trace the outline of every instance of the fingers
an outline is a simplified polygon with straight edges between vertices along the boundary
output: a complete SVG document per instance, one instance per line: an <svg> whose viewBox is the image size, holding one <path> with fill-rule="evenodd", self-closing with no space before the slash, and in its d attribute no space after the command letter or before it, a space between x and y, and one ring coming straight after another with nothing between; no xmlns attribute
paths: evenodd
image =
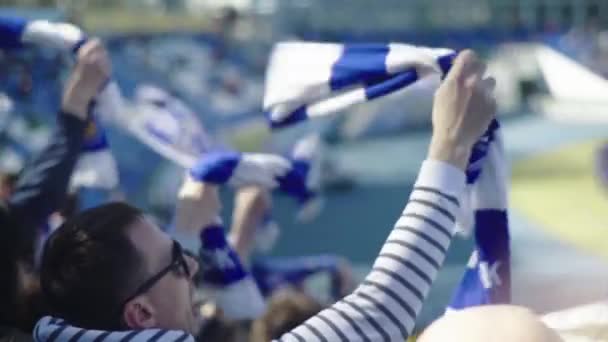
<svg viewBox="0 0 608 342"><path fill-rule="evenodd" d="M474 90L479 87L484 87L491 85L488 89L493 89L494 85L491 84L491 81L486 82L483 78L488 66L478 57L476 53L471 50L465 50L459 54L455 60L452 68L446 79L448 81L455 82L458 84L464 85L466 88Z"/></svg>
<svg viewBox="0 0 608 342"><path fill-rule="evenodd" d="M493 93L496 86L496 78L489 76L484 78L487 69L487 65L477 57L475 53L469 50L466 50L458 56L461 57L458 61L460 74L452 77L457 77L460 81L464 80L464 85L479 95L476 96L481 96L487 108L487 114L494 114L496 110L496 101Z"/></svg>
<svg viewBox="0 0 608 342"><path fill-rule="evenodd" d="M97 72L98 72L105 76L109 77L111 70L111 65L108 53L101 41L98 39L92 39L81 47L78 52L78 66L87 69L91 69L95 68Z"/></svg>
<svg viewBox="0 0 608 342"><path fill-rule="evenodd" d="M488 110L488 114L494 115L496 113L497 107L496 99L494 93L495 88L496 86L496 82L495 78L491 77L487 77L480 82L478 86L483 93L487 102Z"/></svg>
<svg viewBox="0 0 608 342"><path fill-rule="evenodd" d="M496 80L495 78L490 76L486 78L481 81L479 86L487 92L491 93L495 90L496 84Z"/></svg>
<svg viewBox="0 0 608 342"><path fill-rule="evenodd" d="M446 78L446 81L459 81L460 84L465 81L469 76L476 75L482 75L485 71L485 65L479 58L475 52L471 50L464 50L457 56L451 69Z"/></svg>
<svg viewBox="0 0 608 342"><path fill-rule="evenodd" d="M94 38L85 43L78 51L77 57L79 61L87 59L90 59L90 56L102 53L104 50L103 46L100 40L96 38Z"/></svg>
<svg viewBox="0 0 608 342"><path fill-rule="evenodd" d="M464 170L468 162L469 154L463 151L468 151L485 131L496 112L496 101L494 95L494 90L496 86L496 80L491 77L485 77L487 66L472 50L466 50L457 55L451 70L444 81L435 94L433 109L433 143L430 149L430 157L445 161Z"/></svg>

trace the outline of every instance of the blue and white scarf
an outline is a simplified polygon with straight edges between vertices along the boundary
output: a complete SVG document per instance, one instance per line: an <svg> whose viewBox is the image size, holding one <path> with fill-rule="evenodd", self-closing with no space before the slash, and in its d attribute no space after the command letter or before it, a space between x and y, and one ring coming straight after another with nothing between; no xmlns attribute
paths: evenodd
<svg viewBox="0 0 608 342"><path fill-rule="evenodd" d="M452 299L447 311L487 304L500 304L511 303L511 293L510 239L508 225L508 194L507 190L508 182L508 172L501 131L497 121L493 121L486 133L474 147L467 173L467 191L461 201L463 215L458 219L461 229L474 228L475 248L470 258L464 275Z"/></svg>
<svg viewBox="0 0 608 342"><path fill-rule="evenodd" d="M297 199L305 210L301 211L303 217L310 217L314 215L318 187L318 181L311 176L318 174L319 148L319 141L311 137L297 144L292 154L286 158L276 155L257 153L239 153L222 147L211 138L195 113L182 101L160 88L149 85L139 85L136 93L132 117L128 123L129 131L139 140L167 159L182 167L190 169L190 175L200 181L221 185L225 184L237 187L254 184L268 188L275 188Z"/></svg>
<svg viewBox="0 0 608 342"><path fill-rule="evenodd" d="M120 92L115 82L109 81L107 85L102 89L91 109L92 114L89 120L81 157L80 158L73 173L70 185L72 189L80 187L91 187L107 189L114 189L118 184L118 173L115 161L110 151L104 130L96 119L102 116L117 116L116 112L122 110ZM78 27L65 23L53 23L41 20L28 21L18 17L0 17L0 49L10 49L21 48L29 44L37 46L43 46L53 48L61 52L76 54L78 50L87 40L86 36Z"/></svg>
<svg viewBox="0 0 608 342"><path fill-rule="evenodd" d="M294 145L288 157L293 168L283 177L279 178L279 190L293 198L297 201L299 207L296 213L296 221L305 223L309 222L316 218L320 213L324 205L324 201L321 195L322 179L322 167L324 148L322 140L318 133L313 133L300 138Z"/></svg>
<svg viewBox="0 0 608 342"><path fill-rule="evenodd" d="M353 105L391 94L413 84L421 78L435 74L443 78L449 70L456 54L450 49L436 49L400 44L341 44L290 42L277 44L270 59L267 74L264 106L272 128L286 127L310 118L329 115ZM466 171L468 187L462 202L462 209L456 220L461 231L469 231L474 227L476 246L461 284L456 293L450 307L454 309L490 303L506 303L510 301L510 256L507 211L507 168L499 123L495 119L484 135L475 145Z"/></svg>
<svg viewBox="0 0 608 342"><path fill-rule="evenodd" d="M136 138L159 154L181 166L187 168L192 166L200 156L217 147L197 115L188 105L163 89L152 85L142 84L137 87L133 104L133 113L128 116L132 117L127 124L129 130Z"/></svg>
<svg viewBox="0 0 608 342"><path fill-rule="evenodd" d="M208 296L214 300L226 318L235 320L254 319L262 315L266 309L263 297L253 277L245 268L238 255L227 241L223 227L219 225L204 228L200 235L201 246L199 252L202 283Z"/></svg>
<svg viewBox="0 0 608 342"><path fill-rule="evenodd" d="M434 49L402 44L339 44L296 42L286 42L275 45L267 70L264 109L273 128L285 127L312 117L325 116L347 108L352 105L372 100L398 91L429 75L446 73L455 55L454 51L447 49Z"/></svg>
<svg viewBox="0 0 608 342"><path fill-rule="evenodd" d="M176 330L154 329L123 331L114 331L88 330L69 325L68 323L61 319L47 316L41 319L37 324L33 332L33 337L35 342L65 342L69 341L88 342L117 342L121 341L138 342L156 341L179 342L195 342L194 337L185 332Z"/></svg>

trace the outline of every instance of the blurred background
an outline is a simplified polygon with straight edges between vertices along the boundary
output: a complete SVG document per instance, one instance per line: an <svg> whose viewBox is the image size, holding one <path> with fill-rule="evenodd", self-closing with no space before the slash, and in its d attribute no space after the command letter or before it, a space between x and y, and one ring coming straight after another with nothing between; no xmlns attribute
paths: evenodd
<svg viewBox="0 0 608 342"><path fill-rule="evenodd" d="M326 205L320 216L310 224L296 224L293 219L294 202L279 197L273 211L283 231L275 255L287 256L337 252L352 261L361 276L365 274L403 206L424 156L430 133L430 110L437 79L426 80L405 92L271 136L261 110L266 61L274 43L284 40L308 40L338 42L399 42L456 49L473 48L487 59L492 73L497 77L499 108L512 170L511 203L514 301L544 312L605 298L608 291L607 271L608 207L606 188L608 177L608 103L608 1L599 0L209 0L0 0L0 14L71 22L104 39L112 57L115 78L126 97L133 97L138 86L146 83L165 89L192 107L216 142L244 151L285 151L295 138L312 129L321 130L327 149L324 173ZM39 48L0 54L0 171L15 172L46 143L60 102L61 85L70 63L57 53ZM176 192L183 171L120 130L109 128L109 140L120 170L122 196L152 213L161 222L170 222ZM443 311L473 246L469 240L457 239L421 320L426 322ZM89 190L81 196L85 208L111 195ZM226 192L225 214L230 214L231 193Z"/></svg>

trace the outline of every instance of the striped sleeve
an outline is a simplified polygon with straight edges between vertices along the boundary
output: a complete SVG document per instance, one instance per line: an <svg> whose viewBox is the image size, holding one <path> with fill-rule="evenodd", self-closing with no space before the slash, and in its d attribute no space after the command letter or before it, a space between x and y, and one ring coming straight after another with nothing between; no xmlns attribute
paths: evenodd
<svg viewBox="0 0 608 342"><path fill-rule="evenodd" d="M462 171L448 164L428 159L423 164L408 203L381 250L370 273L363 282L353 293L281 337L279 341L396 341L403 342L412 332L418 314L440 267L443 262L454 232L455 218L459 205L458 199L465 188L465 176Z"/></svg>

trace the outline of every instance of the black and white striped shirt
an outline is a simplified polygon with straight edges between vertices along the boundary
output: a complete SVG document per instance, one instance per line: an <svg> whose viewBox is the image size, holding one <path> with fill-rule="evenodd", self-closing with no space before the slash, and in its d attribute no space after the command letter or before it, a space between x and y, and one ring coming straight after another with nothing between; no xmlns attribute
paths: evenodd
<svg viewBox="0 0 608 342"><path fill-rule="evenodd" d="M281 337L279 341L283 342L300 341L396 341L403 342L412 332L416 318L435 278L437 273L443 262L454 232L455 216L459 206L458 198L465 188L465 175L461 170L442 162L427 160L423 164L408 203L381 250L370 273L355 292Z"/></svg>
<svg viewBox="0 0 608 342"><path fill-rule="evenodd" d="M444 258L453 234L455 219L455 213L459 206L458 198L465 188L465 177L462 171L445 163L425 160L407 206L386 241L369 275L355 292L280 338L280 342L299 341L396 341L403 342L412 332L416 317ZM72 326L58 318L44 317L38 323L33 333L35 342L65 342L69 341L88 342L152 342L157 341L194 342L194 338L185 332L160 329L152 329L128 331L109 331L87 330Z"/></svg>

